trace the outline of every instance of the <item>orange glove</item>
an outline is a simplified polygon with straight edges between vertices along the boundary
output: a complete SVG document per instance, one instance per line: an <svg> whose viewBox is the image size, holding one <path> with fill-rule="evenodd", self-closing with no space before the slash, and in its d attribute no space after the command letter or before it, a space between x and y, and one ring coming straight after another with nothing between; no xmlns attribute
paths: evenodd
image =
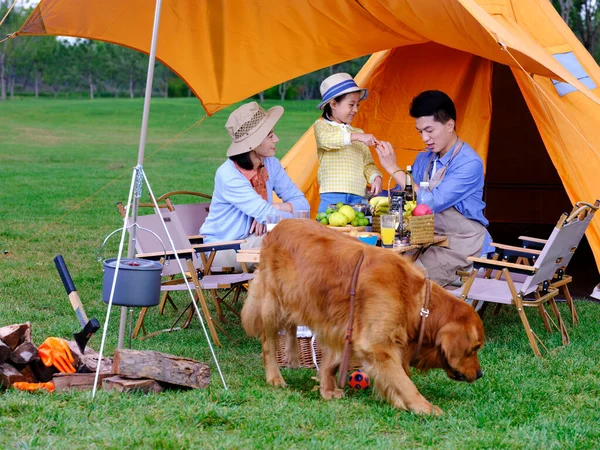
<svg viewBox="0 0 600 450"><path fill-rule="evenodd" d="M44 365L49 367L49 366L54 365L60 372L67 373L72 373L77 372L73 366L74 360L70 349L66 340L54 337L49 337L42 343L38 349L38 353Z"/></svg>
<svg viewBox="0 0 600 450"><path fill-rule="evenodd" d="M49 392L53 392L55 388L54 384L51 380L50 382L42 383L17 382L12 384L12 386L20 390L24 391L28 391L45 390Z"/></svg>

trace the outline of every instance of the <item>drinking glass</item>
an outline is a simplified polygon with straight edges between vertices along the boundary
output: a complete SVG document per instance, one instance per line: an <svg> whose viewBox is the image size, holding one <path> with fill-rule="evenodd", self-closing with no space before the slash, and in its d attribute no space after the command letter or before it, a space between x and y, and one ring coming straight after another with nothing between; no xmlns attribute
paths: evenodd
<svg viewBox="0 0 600 450"><path fill-rule="evenodd" d="M298 211L294 211L294 218L307 219L309 218L309 211L307 210L296 210Z"/></svg>
<svg viewBox="0 0 600 450"><path fill-rule="evenodd" d="M266 226L267 232L269 232L280 222L281 218L282 217L278 214L268 214L266 217Z"/></svg>
<svg viewBox="0 0 600 450"><path fill-rule="evenodd" d="M381 215L381 233L382 245L391 247L394 241L396 229L396 215L392 214L387 214L385 215Z"/></svg>

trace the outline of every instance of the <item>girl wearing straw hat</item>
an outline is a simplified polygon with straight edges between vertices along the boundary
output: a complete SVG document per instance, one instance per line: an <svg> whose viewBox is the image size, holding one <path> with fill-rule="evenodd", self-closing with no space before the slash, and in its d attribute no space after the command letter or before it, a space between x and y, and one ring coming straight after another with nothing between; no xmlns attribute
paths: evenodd
<svg viewBox="0 0 600 450"><path fill-rule="evenodd" d="M378 140L372 135L350 125L358 110L360 101L367 97L367 89L359 88L348 73L338 73L326 78L320 86L322 101L317 107L323 111L322 117L315 122L314 127L319 161L318 178L320 193L319 213L325 211L329 204L335 204L339 202L346 204L361 203L366 193L367 184L371 185L369 193L376 196L382 190L382 177L375 165L369 147L377 144Z"/></svg>
<svg viewBox="0 0 600 450"><path fill-rule="evenodd" d="M206 243L244 239L246 243L242 244L242 248L259 247L266 229L265 223L267 215L278 215L282 218L292 218L294 211L309 210L309 203L287 174L275 156L275 147L279 140L273 128L284 112L283 106L275 106L266 111L257 102L250 102L241 106L231 113L225 126L233 141L226 152L228 159L216 170L214 191L208 216L200 229ZM214 262L216 266L242 268L236 261L235 250L217 252ZM273 203L273 191L282 199L283 203Z"/></svg>

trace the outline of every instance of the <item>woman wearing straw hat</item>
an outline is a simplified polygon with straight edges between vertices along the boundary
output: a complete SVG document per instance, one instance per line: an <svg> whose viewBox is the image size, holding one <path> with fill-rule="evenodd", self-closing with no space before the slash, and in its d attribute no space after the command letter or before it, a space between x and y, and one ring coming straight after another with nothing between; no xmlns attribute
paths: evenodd
<svg viewBox="0 0 600 450"><path fill-rule="evenodd" d="M322 117L315 122L314 127L319 161L318 178L320 193L319 213L325 211L329 205L341 202L346 204L361 203L366 193L367 184L371 184L370 195L380 194L382 187L382 177L375 165L369 147L377 144L378 140L372 135L350 125L358 110L360 101L367 97L367 89L359 88L348 73L338 73L326 78L320 86L322 101L317 107L323 111Z"/></svg>
<svg viewBox="0 0 600 450"><path fill-rule="evenodd" d="M308 201L286 173L275 155L276 144L279 140L273 128L284 112L283 106L275 106L266 111L254 101L241 106L231 113L225 126L233 141L226 152L228 159L216 170L214 190L209 213L200 230L206 243L232 240L247 239L241 248L259 247L266 229L265 224L267 215L278 214L283 218L292 218L294 211L310 209ZM225 267L240 267L236 260L235 251L218 251L214 261L215 265ZM273 203L273 191L284 203Z"/></svg>

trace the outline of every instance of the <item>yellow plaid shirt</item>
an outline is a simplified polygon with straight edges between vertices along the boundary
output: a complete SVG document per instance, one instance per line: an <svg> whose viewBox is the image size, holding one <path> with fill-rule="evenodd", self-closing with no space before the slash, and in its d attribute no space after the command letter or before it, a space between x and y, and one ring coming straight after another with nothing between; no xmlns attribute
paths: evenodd
<svg viewBox="0 0 600 450"><path fill-rule="evenodd" d="M345 124L339 124L320 118L314 123L314 131L316 139L319 164L318 175L319 189L320 193L336 192L347 193L361 196L365 196L367 183L371 183L381 174L375 165L369 148L361 142L350 142L350 133L364 133L361 129L355 128Z"/></svg>

